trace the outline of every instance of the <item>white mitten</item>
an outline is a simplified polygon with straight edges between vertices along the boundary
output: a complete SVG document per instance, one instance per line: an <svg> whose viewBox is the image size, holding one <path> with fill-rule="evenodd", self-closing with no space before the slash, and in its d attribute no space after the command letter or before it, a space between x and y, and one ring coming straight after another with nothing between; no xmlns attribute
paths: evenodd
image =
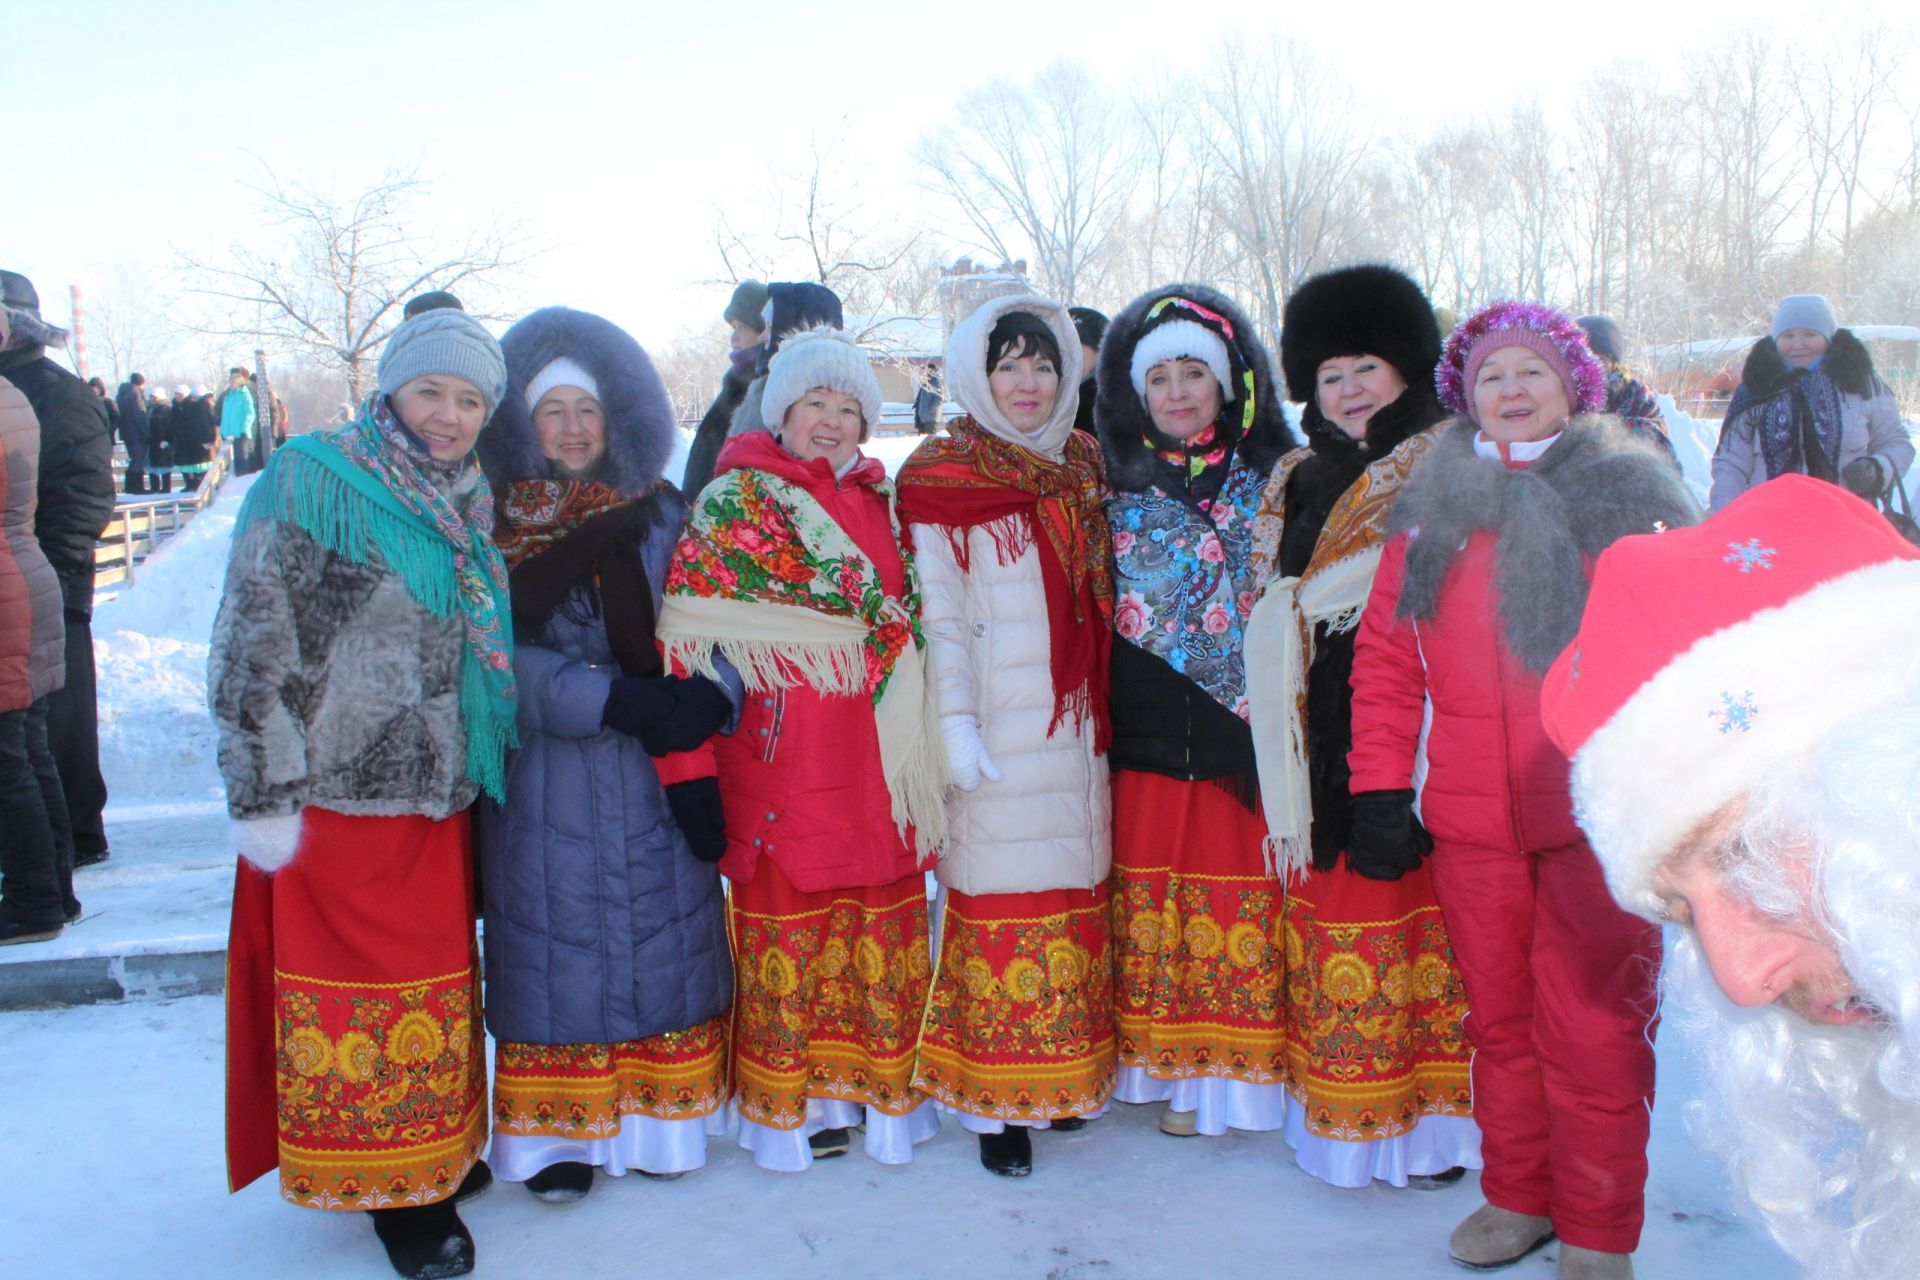
<svg viewBox="0 0 1920 1280"><path fill-rule="evenodd" d="M291 863L297 851L301 829L301 815L297 810L294 814L231 821L236 850L240 856L263 872L274 873Z"/></svg>
<svg viewBox="0 0 1920 1280"><path fill-rule="evenodd" d="M942 735L948 758L951 779L962 791L975 791L983 779L997 782L1002 779L1002 773L987 751L972 715L961 713L944 716L941 721Z"/></svg>

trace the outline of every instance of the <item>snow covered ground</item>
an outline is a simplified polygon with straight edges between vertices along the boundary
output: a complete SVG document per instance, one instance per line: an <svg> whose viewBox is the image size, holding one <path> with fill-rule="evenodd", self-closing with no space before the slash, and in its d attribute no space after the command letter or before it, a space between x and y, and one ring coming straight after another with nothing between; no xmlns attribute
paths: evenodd
<svg viewBox="0 0 1920 1280"><path fill-rule="evenodd" d="M1189 1275L1414 1279L1463 1275L1444 1256L1450 1228L1480 1203L1474 1177L1442 1192L1332 1190L1297 1170L1280 1135L1233 1133L1221 1139L1172 1139L1157 1131L1157 1107L1123 1107L1077 1134L1036 1134L1036 1174L1025 1180L998 1179L978 1166L976 1141L949 1122L908 1167L882 1167L856 1152L795 1176L758 1171L730 1137L712 1140L708 1167L674 1182L605 1178L580 1205L551 1207L504 1183L462 1211L477 1240L480 1276L503 1280L537 1276L729 1277L1130 1280ZM0 1222L0 1275L167 1280L325 1276L339 1280L381 1280L392 1275L364 1217L299 1211L281 1202L270 1178L228 1197L221 1155L222 1026L220 1000L204 996L166 1004L131 1004L0 1015ZM1794 1269L1750 1224L1732 1219L1717 1175L1685 1143L1679 1117L1693 1069L1677 1027L1663 1030L1646 1232L1635 1263L1642 1280L1784 1280ZM1553 1247L1504 1274L1522 1280L1553 1276Z"/></svg>

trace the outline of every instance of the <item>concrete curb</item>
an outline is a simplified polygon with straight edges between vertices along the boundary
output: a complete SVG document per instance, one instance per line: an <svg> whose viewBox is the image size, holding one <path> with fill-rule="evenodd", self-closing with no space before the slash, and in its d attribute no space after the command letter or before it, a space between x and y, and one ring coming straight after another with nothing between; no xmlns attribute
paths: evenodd
<svg viewBox="0 0 1920 1280"><path fill-rule="evenodd" d="M223 948L180 952L71 957L0 964L0 1012L161 999L223 992L227 954Z"/></svg>

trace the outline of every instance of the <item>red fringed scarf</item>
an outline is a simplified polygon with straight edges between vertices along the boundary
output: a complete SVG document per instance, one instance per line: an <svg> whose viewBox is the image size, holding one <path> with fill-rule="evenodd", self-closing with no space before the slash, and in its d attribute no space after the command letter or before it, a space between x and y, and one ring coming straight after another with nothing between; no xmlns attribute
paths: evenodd
<svg viewBox="0 0 1920 1280"><path fill-rule="evenodd" d="M962 572L970 570L966 531L982 527L992 537L1000 564L1009 565L1037 541L1048 615L1054 708L1049 735L1071 716L1077 728L1089 715L1094 720L1096 752L1104 753L1110 741L1109 678L1113 592L1110 536L1103 504L1105 484L1098 443L1081 432L1069 435L1063 461L1055 462L1001 439L964 416L950 426L951 435L927 440L900 469L897 479L900 513L906 522L932 525L944 531Z"/></svg>

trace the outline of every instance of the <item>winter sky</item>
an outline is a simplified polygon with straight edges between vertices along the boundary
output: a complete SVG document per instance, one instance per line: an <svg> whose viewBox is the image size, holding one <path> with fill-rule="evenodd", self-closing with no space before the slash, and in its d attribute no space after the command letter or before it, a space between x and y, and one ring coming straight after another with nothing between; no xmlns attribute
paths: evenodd
<svg viewBox="0 0 1920 1280"><path fill-rule="evenodd" d="M436 186L425 220L459 227L494 209L519 218L540 252L517 285L526 305L560 302L608 314L650 346L719 320L722 266L712 249L717 205L748 224L767 215L772 189L801 166L810 138L841 133L867 223L893 228L933 227L958 253L964 239L921 186L909 153L917 138L949 117L956 97L997 74L1023 79L1062 55L1092 65L1115 87L1197 67L1224 36L1291 32L1348 77L1377 133L1497 113L1527 93L1563 111L1585 71L1612 59L1638 57L1669 70L1720 33L1755 24L1784 39L1835 10L1770 0L1614 0L1510 6L1245 0L1218 4L1010 2L683 0L336 0L243 4L225 0L9 0L0 7L0 79L12 120L0 186L0 265L28 273L55 299L73 282L99 294L144 276L166 298L176 249L211 255L260 233L256 197L239 185L265 157L285 179L348 192L394 164L417 163ZM1876 0L1846 11L1898 19L1907 5Z"/></svg>

